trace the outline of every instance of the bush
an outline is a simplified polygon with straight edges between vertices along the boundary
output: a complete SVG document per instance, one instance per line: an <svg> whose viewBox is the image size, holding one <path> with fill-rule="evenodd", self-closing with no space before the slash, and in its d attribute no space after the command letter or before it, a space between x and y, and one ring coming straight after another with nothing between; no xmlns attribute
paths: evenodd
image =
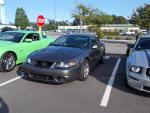
<svg viewBox="0 0 150 113"><path fill-rule="evenodd" d="M121 37L117 37L114 39L118 40L121 40Z"/></svg>
<svg viewBox="0 0 150 113"><path fill-rule="evenodd" d="M132 37L126 37L126 40L132 40Z"/></svg>
<svg viewBox="0 0 150 113"><path fill-rule="evenodd" d="M102 32L98 32L97 34L100 39L103 39L104 38L104 34Z"/></svg>
<svg viewBox="0 0 150 113"><path fill-rule="evenodd" d="M119 32L103 32L104 36L105 35L117 36L120 35Z"/></svg>
<svg viewBox="0 0 150 113"><path fill-rule="evenodd" d="M109 36L108 35L108 39L113 39L113 37Z"/></svg>

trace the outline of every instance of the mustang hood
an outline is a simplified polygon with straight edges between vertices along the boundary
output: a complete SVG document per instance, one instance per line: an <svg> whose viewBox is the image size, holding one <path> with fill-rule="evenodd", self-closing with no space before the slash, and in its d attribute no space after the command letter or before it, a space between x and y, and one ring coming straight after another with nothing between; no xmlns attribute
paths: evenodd
<svg viewBox="0 0 150 113"><path fill-rule="evenodd" d="M136 59L132 62L135 64L139 66L145 67L149 68L147 67L150 67L150 50L143 50L141 51L136 51L132 53L132 57L135 57L132 59Z"/></svg>
<svg viewBox="0 0 150 113"><path fill-rule="evenodd" d="M75 58L75 57L79 57L80 55L84 55L85 52L86 51L79 48L68 47L58 46L51 46L47 48L46 48L34 53L34 54L31 55L31 59L36 60L44 61L55 62L66 62Z"/></svg>

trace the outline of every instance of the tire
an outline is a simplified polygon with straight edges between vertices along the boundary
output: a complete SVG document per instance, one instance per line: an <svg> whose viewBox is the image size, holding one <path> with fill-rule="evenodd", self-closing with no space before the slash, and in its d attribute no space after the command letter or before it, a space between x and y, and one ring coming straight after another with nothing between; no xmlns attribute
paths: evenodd
<svg viewBox="0 0 150 113"><path fill-rule="evenodd" d="M105 52L104 51L100 60L100 63L104 63Z"/></svg>
<svg viewBox="0 0 150 113"><path fill-rule="evenodd" d="M90 70L90 66L88 60L84 60L83 64L82 64L80 76L80 81L86 81L88 78Z"/></svg>
<svg viewBox="0 0 150 113"><path fill-rule="evenodd" d="M12 53L6 53L2 56L0 66L0 71L7 72L8 72L14 69L16 65L16 58L14 54Z"/></svg>
<svg viewBox="0 0 150 113"><path fill-rule="evenodd" d="M126 53L127 56L129 56L130 52L130 48L127 48Z"/></svg>

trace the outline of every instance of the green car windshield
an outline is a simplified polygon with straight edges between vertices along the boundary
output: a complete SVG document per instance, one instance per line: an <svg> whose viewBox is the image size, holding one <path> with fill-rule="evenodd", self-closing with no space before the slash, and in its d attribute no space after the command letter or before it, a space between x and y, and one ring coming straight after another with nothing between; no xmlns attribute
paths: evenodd
<svg viewBox="0 0 150 113"><path fill-rule="evenodd" d="M19 43L22 39L24 37L25 33L15 32L3 32L5 33L0 33L0 40L5 41L9 41Z"/></svg>

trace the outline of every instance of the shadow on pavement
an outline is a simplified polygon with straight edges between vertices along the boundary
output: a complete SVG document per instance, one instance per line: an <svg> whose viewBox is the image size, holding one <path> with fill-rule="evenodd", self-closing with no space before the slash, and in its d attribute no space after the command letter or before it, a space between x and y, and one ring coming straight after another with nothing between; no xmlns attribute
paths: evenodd
<svg viewBox="0 0 150 113"><path fill-rule="evenodd" d="M149 93L141 92L129 87L129 86L126 85L126 76L125 71L126 61L126 57L125 55L113 54L106 54L106 56L110 56L110 58L106 60L105 61L103 64L100 64L96 65L96 66L93 70L90 75L93 77L94 77L99 81L105 84L106 85L108 84L110 77L115 66L117 61L117 59L121 58L122 59L117 72L113 86L113 88L115 88L124 92L132 94L141 96L150 97ZM21 76L23 73L21 66L22 65L18 66L17 72L16 72L18 76ZM25 76L24 75L23 79L30 81L36 82L33 80L27 79L29 78ZM40 83L44 83L53 85L57 85L53 83L40 82Z"/></svg>
<svg viewBox="0 0 150 113"><path fill-rule="evenodd" d="M117 61L117 59L121 57L121 62L119 66L118 70L116 74L115 80L113 86L113 88L115 88L124 92L140 96L149 97L150 97L150 94L145 92L138 91L130 87L126 84L126 74L125 70L126 66L126 57L125 55L111 54L111 56L110 54L111 58L107 60L106 59L104 64L98 64L94 70L92 71L91 76L95 77L97 80L105 84L106 85L108 84L110 77L115 66Z"/></svg>
<svg viewBox="0 0 150 113"><path fill-rule="evenodd" d="M0 96L0 113L9 113L9 109L8 106Z"/></svg>

